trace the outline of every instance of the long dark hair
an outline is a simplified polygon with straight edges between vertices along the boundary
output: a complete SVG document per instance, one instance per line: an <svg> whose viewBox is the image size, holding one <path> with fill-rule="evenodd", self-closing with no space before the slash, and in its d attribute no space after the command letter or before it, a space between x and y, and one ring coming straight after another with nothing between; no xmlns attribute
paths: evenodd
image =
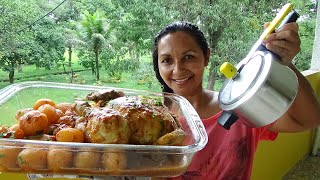
<svg viewBox="0 0 320 180"><path fill-rule="evenodd" d="M158 64L158 44L161 38L166 35L170 33L174 33L180 31L186 32L187 33L192 37L193 37L198 44L199 46L202 50L205 56L207 55L208 51L208 44L206 39L202 31L195 25L188 22L179 21L168 25L166 27L159 31L154 40L153 55L153 66L156 76L162 87L162 92L174 93L173 92L173 91L164 81L160 75Z"/></svg>

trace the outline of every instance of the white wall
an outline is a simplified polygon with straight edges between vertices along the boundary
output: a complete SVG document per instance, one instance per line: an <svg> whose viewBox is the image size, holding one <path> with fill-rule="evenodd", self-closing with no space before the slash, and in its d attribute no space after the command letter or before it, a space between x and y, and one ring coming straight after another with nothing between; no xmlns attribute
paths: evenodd
<svg viewBox="0 0 320 180"><path fill-rule="evenodd" d="M313 47L313 51L311 65L310 69L320 71L320 1L318 0L317 11L317 19L315 33L314 43Z"/></svg>

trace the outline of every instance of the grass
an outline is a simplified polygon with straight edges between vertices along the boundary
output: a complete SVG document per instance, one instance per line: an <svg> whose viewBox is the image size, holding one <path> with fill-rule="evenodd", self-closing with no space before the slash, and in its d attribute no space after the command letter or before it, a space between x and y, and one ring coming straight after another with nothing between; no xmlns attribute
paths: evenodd
<svg viewBox="0 0 320 180"><path fill-rule="evenodd" d="M23 89L19 91L6 102L1 105L0 106L0 113L1 115L0 124L10 126L18 122L15 118L15 115L18 110L25 108L32 108L35 102L39 99L43 98L47 98L51 99L57 104L63 102L74 102L75 97L76 98L84 98L87 93L89 93L90 92L75 90L63 89L63 96L62 94L62 90L60 89L44 88L26 88L28 89Z"/></svg>
<svg viewBox="0 0 320 180"><path fill-rule="evenodd" d="M82 71L75 73L73 82L77 84L83 84L101 86L125 88L143 90L147 90L157 92L161 91L160 85L155 77L151 67L147 66L143 66L135 72L123 72L120 79L108 76L107 72L101 68L100 73L100 81L97 82L92 74L90 69L86 69L76 64L73 69ZM65 102L73 102L75 97L85 97L86 93L80 93L73 90L64 90L62 95L61 90L59 90L44 88L35 90L29 89L31 90L26 89L18 93L8 101L1 105L0 106L0 112L1 116L0 121L0 125L12 125L16 122L15 115L17 111L23 108L27 108L32 107L36 100L43 98L48 98L53 99L56 103ZM23 73L16 73L15 76L21 79L15 81L15 83L26 81L41 81L54 82L71 83L71 74L52 74L55 73L63 73L64 71L62 67L48 71L42 68L38 69L32 65L23 66ZM7 79L7 72L0 71L0 89L9 85L9 82L5 82L2 80ZM146 64L149 64L149 59L146 58L142 61ZM216 82L217 87L221 87L221 81ZM204 78L204 88L206 85L206 78ZM208 75L207 69L204 76ZM37 76L35 77L29 77L31 76Z"/></svg>

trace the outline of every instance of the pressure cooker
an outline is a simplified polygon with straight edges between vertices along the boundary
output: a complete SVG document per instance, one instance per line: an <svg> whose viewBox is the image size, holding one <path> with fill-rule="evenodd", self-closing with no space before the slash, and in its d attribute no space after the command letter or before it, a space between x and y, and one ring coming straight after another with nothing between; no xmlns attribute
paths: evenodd
<svg viewBox="0 0 320 180"><path fill-rule="evenodd" d="M288 66L281 64L281 58L276 54L268 50L265 46L261 44L262 40L269 34L273 32L279 24L279 28L286 23L295 22L299 16L292 8L290 3L284 6L268 27L262 34L257 42L253 46L245 58L236 65L235 67L229 63L225 63L220 67L220 71L227 77L219 93L218 101L220 107L223 111L217 122L226 129L230 129L231 125L238 120L250 127L261 127L272 123L282 116L286 112L293 102L297 94L298 88L298 80L296 75Z"/></svg>

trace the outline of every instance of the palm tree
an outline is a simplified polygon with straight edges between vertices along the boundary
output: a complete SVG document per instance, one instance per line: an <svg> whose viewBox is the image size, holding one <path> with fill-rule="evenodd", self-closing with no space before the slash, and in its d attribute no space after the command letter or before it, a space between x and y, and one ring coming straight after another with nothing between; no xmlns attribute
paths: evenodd
<svg viewBox="0 0 320 180"><path fill-rule="evenodd" d="M73 49L74 48L78 46L82 46L86 43L85 42L80 40L81 39L73 38L69 38L71 39L67 39L65 42L65 47L68 48L68 65L70 68L72 63L71 60Z"/></svg>
<svg viewBox="0 0 320 180"><path fill-rule="evenodd" d="M88 47L93 51L95 55L95 59L92 59L91 63L92 73L92 74L96 74L96 79L98 82L99 78L99 55L101 50L104 46L105 42L105 39L104 34L106 30L106 28L105 24L106 20L104 16L100 10L98 9L97 11L92 14L91 14L87 11L85 11L83 19L81 22L81 24L84 30L86 43L87 41L90 46Z"/></svg>

